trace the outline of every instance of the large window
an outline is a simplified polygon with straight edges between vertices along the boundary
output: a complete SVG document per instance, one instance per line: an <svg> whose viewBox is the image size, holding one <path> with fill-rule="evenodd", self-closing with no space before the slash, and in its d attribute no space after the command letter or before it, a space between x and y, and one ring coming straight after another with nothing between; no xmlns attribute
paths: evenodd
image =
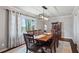
<svg viewBox="0 0 79 59"><path fill-rule="evenodd" d="M25 16L22 15L21 18L21 31L24 32L32 30L35 30L36 28L36 20L32 18Z"/></svg>
<svg viewBox="0 0 79 59"><path fill-rule="evenodd" d="M26 31L26 22L24 17L22 17L21 22L21 31L24 32Z"/></svg>

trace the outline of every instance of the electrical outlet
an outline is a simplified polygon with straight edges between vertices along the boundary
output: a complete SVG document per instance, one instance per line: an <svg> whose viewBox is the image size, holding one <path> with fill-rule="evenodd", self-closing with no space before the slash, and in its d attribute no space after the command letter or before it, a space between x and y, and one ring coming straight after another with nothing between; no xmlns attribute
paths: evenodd
<svg viewBox="0 0 79 59"><path fill-rule="evenodd" d="M2 43L2 46L4 46L4 43Z"/></svg>

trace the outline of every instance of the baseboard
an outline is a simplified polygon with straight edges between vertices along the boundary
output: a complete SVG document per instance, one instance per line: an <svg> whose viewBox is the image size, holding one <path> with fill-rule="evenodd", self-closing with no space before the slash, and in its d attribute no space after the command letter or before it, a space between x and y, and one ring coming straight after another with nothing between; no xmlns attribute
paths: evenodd
<svg viewBox="0 0 79 59"><path fill-rule="evenodd" d="M79 44L77 44L77 49L79 53Z"/></svg>
<svg viewBox="0 0 79 59"><path fill-rule="evenodd" d="M0 51L0 53L4 53L8 51L18 47L24 45L26 43L24 43L20 45L15 47L4 50Z"/></svg>
<svg viewBox="0 0 79 59"><path fill-rule="evenodd" d="M65 37L63 38L74 39L71 37Z"/></svg>
<svg viewBox="0 0 79 59"><path fill-rule="evenodd" d="M4 48L6 49L1 49L0 52L8 50L8 48Z"/></svg>
<svg viewBox="0 0 79 59"><path fill-rule="evenodd" d="M77 49L79 53L79 48L77 48Z"/></svg>

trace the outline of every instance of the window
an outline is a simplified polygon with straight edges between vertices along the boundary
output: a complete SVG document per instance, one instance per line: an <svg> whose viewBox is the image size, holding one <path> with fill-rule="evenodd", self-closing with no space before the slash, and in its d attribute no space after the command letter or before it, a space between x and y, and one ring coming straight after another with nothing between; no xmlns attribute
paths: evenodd
<svg viewBox="0 0 79 59"><path fill-rule="evenodd" d="M22 15L20 17L21 29L21 31L22 33L28 31L32 30L36 30L36 20L26 16Z"/></svg>
<svg viewBox="0 0 79 59"><path fill-rule="evenodd" d="M24 32L26 31L26 27L25 20L24 17L21 21L21 31Z"/></svg>
<svg viewBox="0 0 79 59"><path fill-rule="evenodd" d="M44 28L45 33L47 30L47 25L45 23Z"/></svg>

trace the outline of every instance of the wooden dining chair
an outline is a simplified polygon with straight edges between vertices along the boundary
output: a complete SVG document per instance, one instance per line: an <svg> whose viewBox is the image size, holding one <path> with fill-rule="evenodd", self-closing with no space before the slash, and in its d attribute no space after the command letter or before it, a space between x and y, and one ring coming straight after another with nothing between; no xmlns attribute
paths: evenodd
<svg viewBox="0 0 79 59"><path fill-rule="evenodd" d="M52 38L51 38L46 42L44 42L40 45L42 45L42 50L43 48L44 53L52 53L54 51L55 53L54 46L54 42ZM49 52L47 51L49 48L50 51Z"/></svg>
<svg viewBox="0 0 79 59"><path fill-rule="evenodd" d="M58 48L59 44L59 40L61 40L61 24L63 23L59 22L56 22L52 23L52 29L51 30L54 42L54 49L56 53L56 48Z"/></svg>
<svg viewBox="0 0 79 59"><path fill-rule="evenodd" d="M38 45L38 42L37 44L36 39L35 41L33 35L29 34L23 34L24 36L24 38L26 46L26 50L27 54L29 49L30 51L35 53L39 53L43 52L42 46Z"/></svg>

